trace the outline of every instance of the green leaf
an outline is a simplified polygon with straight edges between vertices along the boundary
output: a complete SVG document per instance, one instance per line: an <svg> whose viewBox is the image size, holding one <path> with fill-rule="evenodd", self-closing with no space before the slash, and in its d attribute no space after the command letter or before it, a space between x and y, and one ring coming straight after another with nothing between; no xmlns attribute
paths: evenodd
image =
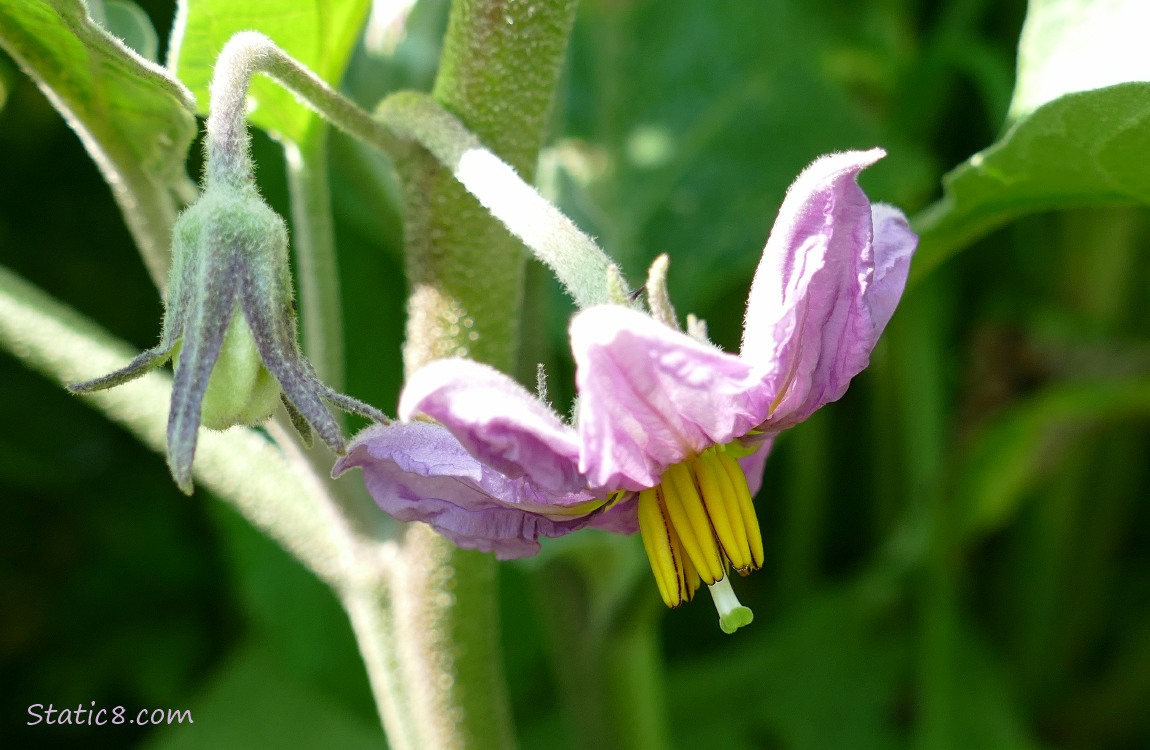
<svg viewBox="0 0 1150 750"><path fill-rule="evenodd" d="M1012 122L1065 94L1096 89L1131 81L1150 81L1150 56L1145 54L1145 34L1150 25L1150 5L1143 0L1030 0L1018 53L1018 76L1009 116Z"/></svg>
<svg viewBox="0 0 1150 750"><path fill-rule="evenodd" d="M942 681L946 697L936 708L942 713L929 716L931 726L919 734L915 747L931 750L948 750L952 748L978 748L982 750L1037 750L1042 747L1031 735L1011 678L1001 661L995 660L992 650L982 641L979 633L960 615L955 621L946 625L948 638L943 663L931 662L927 669L943 671L927 676L930 681ZM921 717L918 723L920 728L928 717Z"/></svg>
<svg viewBox="0 0 1150 750"><path fill-rule="evenodd" d="M912 283L924 277L954 253L1007 222L1030 213L1088 205L1108 205L1150 202L1150 171L1145 169L1145 157L1150 151L1150 82L1130 82L1096 90L1068 94L1042 106L1013 125L999 142L972 157L944 178L944 198L915 217L912 223L921 236L920 248L911 272Z"/></svg>
<svg viewBox="0 0 1150 750"><path fill-rule="evenodd" d="M153 276L158 282L166 278L171 225L182 202L175 195L187 193L188 183L184 168L187 151L196 131L191 94L165 71L137 55L94 23L80 0L46 0L42 2L0 0L0 44L37 83L79 136L107 180Z"/></svg>
<svg viewBox="0 0 1150 750"><path fill-rule="evenodd" d="M1052 386L1013 408L987 429L959 471L960 480L956 500L965 537L999 527L1013 516L1032 487L1053 469L1084 440L1105 426L1137 420L1144 422L1150 420L1150 380L1078 383Z"/></svg>
<svg viewBox="0 0 1150 750"><path fill-rule="evenodd" d="M257 30L271 38L277 45L329 83L338 88L369 5L368 0L331 0L327 2L300 3L295 0L256 0L240 3L229 0L182 0L179 5L167 67L196 94L200 114L207 115L208 89L216 57L229 38L239 31ZM263 76L253 82L250 94L255 106L250 115L250 121L279 139L301 144L309 137L309 131L319 119L290 93Z"/></svg>
<svg viewBox="0 0 1150 750"><path fill-rule="evenodd" d="M914 223L923 238L912 274L912 284L959 250L997 227L1027 213L1086 205L1150 201L1150 176L1140 167L1150 143L1147 121L1150 116L1150 60L1144 53L1143 33L1150 19L1150 6L1142 0L1031 0L1019 47L1017 80L1008 118L1012 126L998 142L971 158L944 177L944 198L920 214Z"/></svg>
<svg viewBox="0 0 1150 750"><path fill-rule="evenodd" d="M111 33L121 39L131 48L143 57L153 62L158 62L159 44L158 36L146 12L130 0L105 0L99 4L103 6L104 20L96 18L94 9L98 4L93 0L91 6L94 19L98 21Z"/></svg>

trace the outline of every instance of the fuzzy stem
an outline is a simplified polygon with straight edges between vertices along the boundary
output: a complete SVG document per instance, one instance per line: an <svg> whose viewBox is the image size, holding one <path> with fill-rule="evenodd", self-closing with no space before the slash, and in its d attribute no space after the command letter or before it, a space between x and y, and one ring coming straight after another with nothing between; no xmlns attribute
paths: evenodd
<svg viewBox="0 0 1150 750"><path fill-rule="evenodd" d="M492 214L556 274L580 308L615 300L611 287L626 288L618 268L594 241L530 186L536 150L524 155L525 135L487 126L487 132L470 122L471 131L451 112L461 112L448 94L425 95L406 91L388 98L379 108L375 120L257 32L242 32L232 37L221 52L212 84L211 114L208 120L208 181L247 179L251 172L245 116L246 92L253 74L264 73L295 93L299 99L337 127L400 161L401 171L432 174L426 161L429 153L482 204L462 203L472 218L453 227L472 226L474 216ZM507 87L488 68L468 77L442 73L438 89L478 99L469 86L487 91L505 89L518 97L519 83L538 83L538 74L508 73L520 76ZM467 54L484 63L467 63L478 69L488 62L503 70L490 51L472 43ZM488 220L485 233L502 243L505 230ZM545 121L536 117L537 122L526 124L527 132L541 132ZM415 142L427 150L416 153L399 139ZM482 22L506 35L497 22L487 18ZM424 209L409 207L409 215L428 213ZM413 170L403 166L413 160L422 163ZM425 307L441 307L442 300L431 300ZM435 171L436 179L443 179L443 172Z"/></svg>
<svg viewBox="0 0 1150 750"><path fill-rule="evenodd" d="M612 277L623 286L620 270L596 243L518 174L514 168L490 151L456 118L430 96L415 92L400 92L387 98L377 109L376 115L396 136L415 141L437 159L485 208L528 247L538 259L552 270L579 307L584 307L614 301L609 289Z"/></svg>
<svg viewBox="0 0 1150 750"><path fill-rule="evenodd" d="M409 373L432 359L464 353L508 371L515 363L524 258L520 244L443 169L433 155L412 147L399 162L406 198L405 238L411 291L405 365ZM436 731L423 737L423 748L502 748L514 745L498 643L494 559L488 555L458 550L428 527L417 524L408 528L399 553L409 577L395 592L401 642L395 645L406 673L420 675L420 691L411 704L418 726ZM434 97L525 178L531 178L574 15L574 0L454 0Z"/></svg>
<svg viewBox="0 0 1150 750"><path fill-rule="evenodd" d="M288 443L286 450L253 431L237 428L223 432L205 431L201 437L193 470L197 481L234 506L250 522L286 548L326 582L335 584L359 572L351 557L355 538L353 523L330 494L332 484L316 474ZM0 349L7 349L27 365L59 383L77 382L112 369L131 356L131 349L82 316L0 266ZM87 394L79 397L134 434L143 443L161 454L165 450L168 407L171 399L171 376L157 371L113 389Z"/></svg>
<svg viewBox="0 0 1150 750"><path fill-rule="evenodd" d="M291 200L293 244L297 261L303 350L322 381L336 390L344 389L344 362L343 331L339 279L332 218L330 189L327 172L327 127L317 123L302 144L284 143Z"/></svg>
<svg viewBox="0 0 1150 750"><path fill-rule="evenodd" d="M249 180L252 171L249 150L250 140L246 125L246 98L251 79L256 73L263 73L293 92L304 103L328 121L354 137L387 153L395 153L398 145L385 127L337 92L305 66L292 58L261 33L248 31L235 34L222 49L215 66L216 71L210 86L210 114L207 121L208 159L206 178L209 185L215 180L231 183L238 179Z"/></svg>

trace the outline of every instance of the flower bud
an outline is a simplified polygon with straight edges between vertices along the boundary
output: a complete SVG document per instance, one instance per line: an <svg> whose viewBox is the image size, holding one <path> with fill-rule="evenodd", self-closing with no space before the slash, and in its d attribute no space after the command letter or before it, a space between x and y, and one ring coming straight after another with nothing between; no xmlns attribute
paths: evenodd
<svg viewBox="0 0 1150 750"><path fill-rule="evenodd" d="M202 403L201 424L209 429L223 430L236 425L257 425L271 416L280 402L282 391L279 384L263 364L247 324L242 315L234 315L224 336L220 355L211 373ZM175 366L179 368L179 353L177 348Z"/></svg>
<svg viewBox="0 0 1150 750"><path fill-rule="evenodd" d="M309 444L312 429L336 454L344 451L343 433L323 401L380 422L389 421L379 410L324 386L298 348L286 229L283 220L262 200L251 183L210 182L201 197L178 218L173 236L173 261L161 343L135 358L127 367L106 376L70 387L79 392L108 388L130 380L176 356L176 363L168 427L168 462L174 479L184 491L191 493L191 468L200 424L213 429L260 423L273 413L278 398L284 402L293 423Z"/></svg>
<svg viewBox="0 0 1150 750"><path fill-rule="evenodd" d="M264 364L249 326L237 302L226 312L212 309L218 300L235 296L236 270L246 267L265 277L281 277L284 281L276 291L286 296L289 312L291 304L290 278L284 273L288 263L287 233L282 220L252 190L215 185L178 218L174 236L174 264L182 273L173 274L170 298L182 306L190 306L190 322L201 321L214 329L219 323L211 318L225 313L229 320L202 399L201 425L219 431L235 425L254 425L266 420L274 412L283 390ZM182 347L176 349L175 368L180 372Z"/></svg>

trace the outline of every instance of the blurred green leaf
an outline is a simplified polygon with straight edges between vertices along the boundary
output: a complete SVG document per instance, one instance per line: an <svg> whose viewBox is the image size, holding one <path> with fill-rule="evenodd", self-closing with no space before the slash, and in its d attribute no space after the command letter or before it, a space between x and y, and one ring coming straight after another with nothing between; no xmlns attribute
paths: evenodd
<svg viewBox="0 0 1150 750"><path fill-rule="evenodd" d="M36 82L73 128L108 182L155 280L166 278L169 231L181 202L174 196L187 188L184 160L196 131L194 104L188 91L165 71L142 58L94 24L80 0L48 0L44 2L0 1L0 43Z"/></svg>
<svg viewBox="0 0 1150 750"><path fill-rule="evenodd" d="M1088 205L1150 203L1150 172L1145 167L1145 157L1150 151L1150 83L1124 83L1103 89L1068 94L1043 106L1011 127L999 142L971 158L944 177L944 198L915 217L913 224L921 236L920 248L911 270L912 283L924 277L953 254L1008 221L1034 212Z"/></svg>
<svg viewBox="0 0 1150 750"><path fill-rule="evenodd" d="M945 708L946 715L942 722L945 732L938 735L926 735L917 746L926 750L950 750L954 748L977 748L981 750L1036 750L1041 746L1031 738L1008 675L1003 666L961 619L953 625L954 630L948 666L949 692Z"/></svg>
<svg viewBox="0 0 1150 750"><path fill-rule="evenodd" d="M1051 386L1007 411L984 432L959 470L960 481L955 495L963 536L982 533L1000 527L1014 515L1029 489L1062 461L1065 455L1097 430L1110 424L1150 419L1150 380L1076 383Z"/></svg>
<svg viewBox="0 0 1150 750"><path fill-rule="evenodd" d="M158 37L149 17L136 3L129 0L88 0L87 5L92 19L120 39L138 54L155 63L158 59L159 44Z"/></svg>
<svg viewBox="0 0 1150 750"><path fill-rule="evenodd" d="M661 251L671 255L670 290L682 314L719 302L741 316L750 279L786 189L804 167L824 152L885 145L892 155L866 174L868 190L888 201L919 193L934 181L920 151L886 128L883 119L894 84L895 54L874 36L859 31L883 26L885 10L875 7L849 9L794 2L756 3L720 0L706 3L592 2L582 5L572 46L571 71L564 112L568 137L543 157L561 172L551 191L575 220L597 238L633 280L643 277L647 265Z"/></svg>
<svg viewBox="0 0 1150 750"><path fill-rule="evenodd" d="M997 143L970 158L944 177L944 198L915 218L923 241L911 275L913 283L952 255L1002 224L1027 213L1086 205L1150 201L1150 176L1140 166L1150 144L1150 58L1144 52L1145 30L1150 19L1150 6L1141 0L1030 0L1019 47L1017 80L1008 118L1012 126Z"/></svg>
<svg viewBox="0 0 1150 750"><path fill-rule="evenodd" d="M322 746L343 750L378 749L386 746L381 730L325 700L282 668L279 660L256 646L249 646L240 650L209 681L201 695L188 704L168 708L189 710L193 723L175 724L161 728L143 745L150 750L214 750L218 748L265 747L286 750L311 750Z"/></svg>
<svg viewBox="0 0 1150 750"><path fill-rule="evenodd" d="M239 31L254 30L262 32L288 53L334 87L338 87L363 24L370 0L329 0L325 2L301 3L294 0L254 0L238 3L233 0L180 0L167 67L195 93L200 114L206 115L209 103L208 90L216 57L229 38ZM252 83L250 95L256 105L248 119L274 136L300 144L307 140L310 130L319 119L287 90L261 76Z"/></svg>
<svg viewBox="0 0 1150 750"><path fill-rule="evenodd" d="M1024 117L1043 105L1069 93L1096 89L1131 81L1150 81L1150 56L1145 53L1145 34L1150 25L1150 5L1143 0L1030 0L1018 52L1018 76L1009 115L1011 121Z"/></svg>

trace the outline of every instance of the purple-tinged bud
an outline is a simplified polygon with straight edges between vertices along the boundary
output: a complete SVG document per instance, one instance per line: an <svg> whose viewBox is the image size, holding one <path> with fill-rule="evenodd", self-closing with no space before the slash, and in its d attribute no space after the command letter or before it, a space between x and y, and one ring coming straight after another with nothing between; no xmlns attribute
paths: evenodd
<svg viewBox="0 0 1150 750"><path fill-rule="evenodd" d="M312 430L336 453L344 453L343 432L323 401L380 422L389 421L381 411L340 393L321 383L298 346L285 222L260 197L253 186L210 182L200 199L177 218L173 239L173 261L161 343L138 356L123 369L97 379L69 386L75 392L98 390L124 383L175 357L176 363L168 427L168 462L174 479L186 493L192 491L191 470L199 426L217 429L260 423L272 414L278 399L283 401L294 424L309 444Z"/></svg>

